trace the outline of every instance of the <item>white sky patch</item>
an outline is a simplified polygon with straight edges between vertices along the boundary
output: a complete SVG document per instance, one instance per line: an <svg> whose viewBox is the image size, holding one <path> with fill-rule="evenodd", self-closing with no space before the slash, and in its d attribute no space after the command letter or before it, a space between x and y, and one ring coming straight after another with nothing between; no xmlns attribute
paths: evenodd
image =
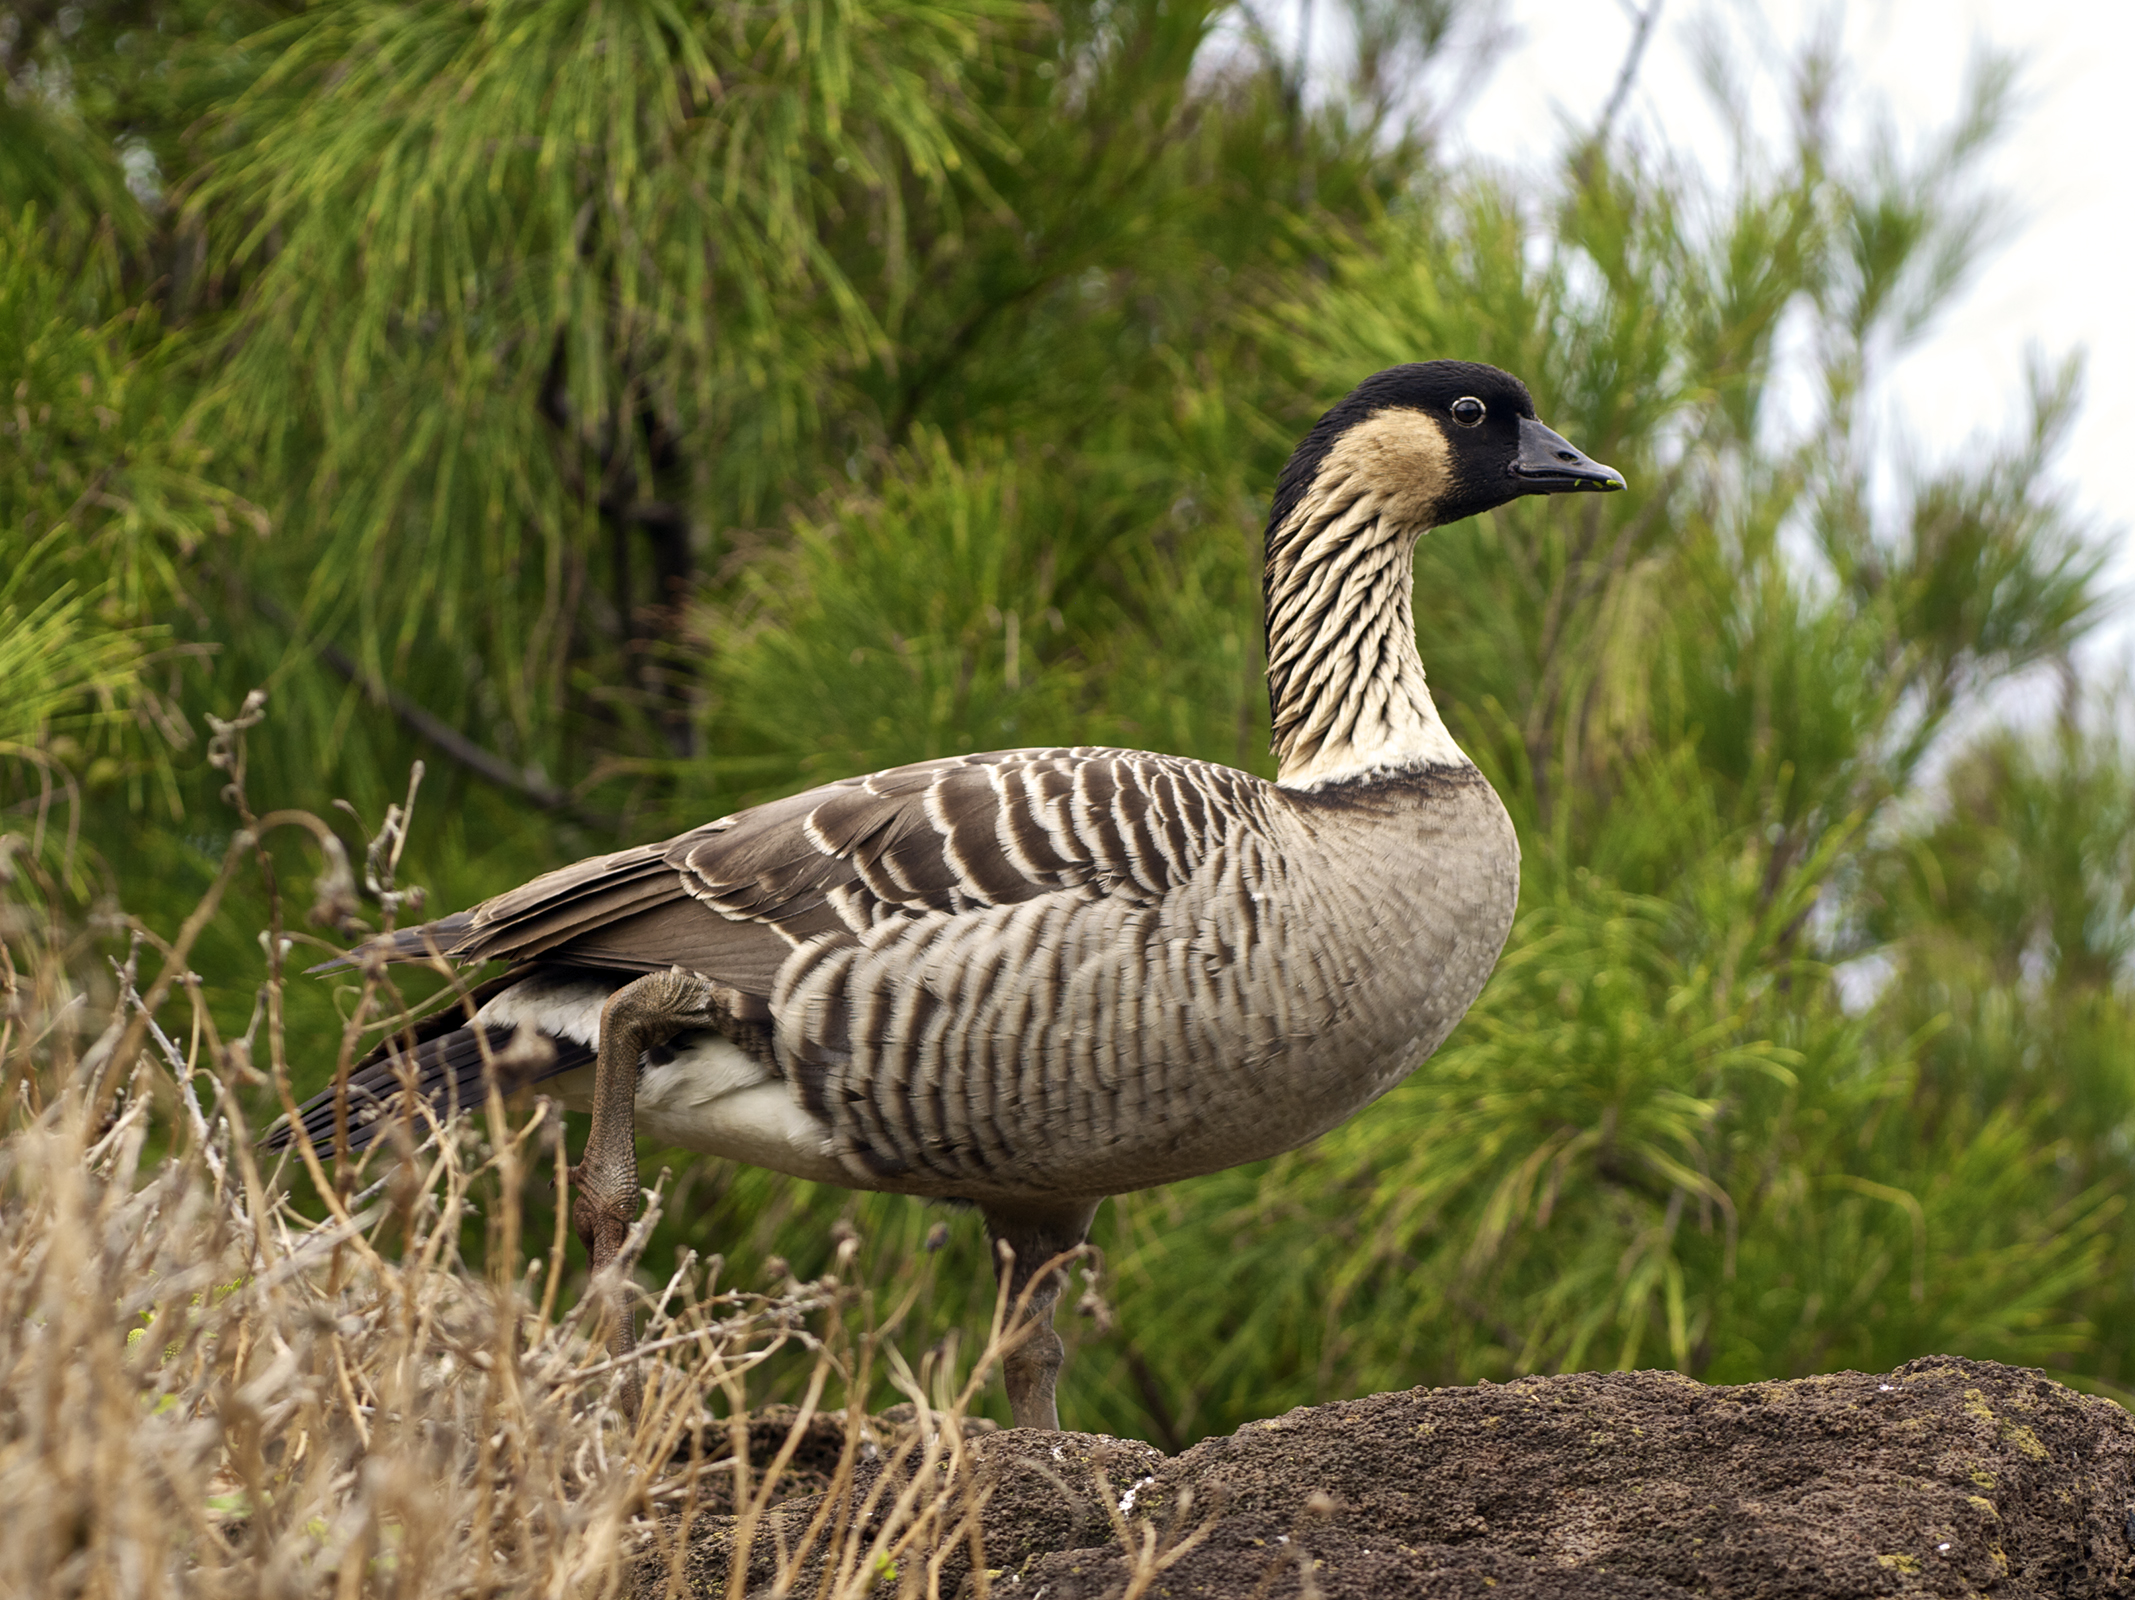
<svg viewBox="0 0 2135 1600"><path fill-rule="evenodd" d="M1883 440L1926 471L1980 442L2009 438L2027 417L2026 355L2088 352L2084 404L2057 467L2077 515L2108 548L2107 589L2122 600L2086 650L2087 666L2109 672L2135 664L2135 476L2121 467L2135 443L2135 296L2124 287L2135 227L2126 214L2135 186L2123 169L2135 139L2135 96L2124 87L2125 64L2135 53L2135 7L2071 0L1665 0L1618 125L1692 157L1727 162L1732 147L1696 64L1699 32L1716 26L1750 77L1749 124L1783 146L1785 65L1836 15L1845 80L1843 140L1858 146L1882 118L1908 150L1952 123L1974 53L1983 45L2017 54L2021 64L2011 124L1976 171L2007 203L2006 220L1941 318L1885 371L1873 401ZM1452 80L1424 84L1425 102L1449 107L1439 121L1448 157L1540 176L1549 172L1569 136L1592 129L1613 91L1644 0L1508 0L1484 9L1502 40L1478 86L1451 97ZM1287 53L1306 45L1316 75L1343 71L1351 46L1339 7L1322 0L1280 0L1257 9ZM2053 694L2017 695L2001 709L2023 723L2052 714Z"/></svg>
<svg viewBox="0 0 2135 1600"><path fill-rule="evenodd" d="M2128 252L2135 239L2124 153L2135 146L2135 100L2122 81L2135 41L2135 9L2087 0L1857 0L1839 13L1849 140L1871 133L1878 103L1906 149L1953 120L1970 60L1981 45L2017 53L2021 63L2013 120L1979 172L2007 200L2007 221L1941 319L1889 368L1877 399L1887 442L1903 441L1922 468L1952 459L1977 442L2008 437L2025 417L2027 351L2053 360L2078 347L2089 353L2084 403L2058 467L2078 514L2113 551L2107 578L2112 590L2135 597L2135 477L2121 467L2135 441L2135 297L2126 290ZM1569 131L1591 129L1606 104L1635 27L1627 6L1587 0L1512 0L1499 12L1517 33L1478 94L1448 127L1448 154L1535 173L1547 171ZM1726 153L1729 146L1695 62L1697 29L1716 20L1744 62L1786 62L1833 10L1820 0L1765 0L1757 6L1664 0L1623 119L1679 151ZM2096 668L2124 663L2135 638L2135 609L2123 601L2087 652ZM1752 121L1769 136L1782 132L1781 78L1768 75L1751 102ZM2050 714L2051 694L2012 709Z"/></svg>

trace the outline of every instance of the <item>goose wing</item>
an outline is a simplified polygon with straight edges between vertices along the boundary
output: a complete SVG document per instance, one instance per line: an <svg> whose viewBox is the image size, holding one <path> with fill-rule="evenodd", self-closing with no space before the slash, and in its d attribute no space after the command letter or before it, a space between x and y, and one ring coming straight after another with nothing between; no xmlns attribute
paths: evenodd
<svg viewBox="0 0 2135 1600"><path fill-rule="evenodd" d="M858 933L888 918L975 911L1054 894L1156 901L1185 881L1229 828L1253 811L1264 782L1242 772L1177 757L1103 747L1008 751L921 762L837 782L733 814L666 841L591 858L544 875L462 913L384 937L331 965L358 963L368 950L393 961L438 956L464 963L503 960L635 972L683 965L745 995L769 999L779 965L800 944L842 927Z"/></svg>
<svg viewBox="0 0 2135 1600"><path fill-rule="evenodd" d="M820 959L869 941L890 922L955 920L1046 896L1153 906L1184 883L1230 832L1257 816L1267 784L1248 774L1184 758L1102 747L1007 751L921 762L837 782L740 812L667 840L588 859L541 876L464 912L382 937L330 965L443 958L457 963L510 962L513 971L483 988L500 1021L483 1029L448 1011L416 1030L413 1070L417 1092L441 1104L477 1104L485 1061L507 1060L515 1089L590 1061L595 1032L582 1021L540 1026L538 999L545 983L654 971L679 965L712 979L728 1036L770 1060L781 974L811 973L812 1019L774 1053L799 1072L811 1102L820 1099L823 1075L850 1046L854 1020L824 982L839 962ZM366 1135L411 1072L404 1033L360 1064L350 1082ZM536 1022L551 1048L511 1051L508 1017ZM332 1098L324 1094L303 1107L306 1128L331 1136Z"/></svg>

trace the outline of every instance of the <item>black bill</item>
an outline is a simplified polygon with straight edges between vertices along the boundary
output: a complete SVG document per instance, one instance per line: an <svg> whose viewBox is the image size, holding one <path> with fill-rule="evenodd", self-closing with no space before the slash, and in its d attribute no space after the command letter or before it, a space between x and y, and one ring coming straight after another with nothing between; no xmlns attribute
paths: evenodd
<svg viewBox="0 0 2135 1600"><path fill-rule="evenodd" d="M1522 417L1519 422L1519 452L1510 470L1527 492L1612 491L1627 487L1621 473L1586 456L1554 431L1532 418Z"/></svg>

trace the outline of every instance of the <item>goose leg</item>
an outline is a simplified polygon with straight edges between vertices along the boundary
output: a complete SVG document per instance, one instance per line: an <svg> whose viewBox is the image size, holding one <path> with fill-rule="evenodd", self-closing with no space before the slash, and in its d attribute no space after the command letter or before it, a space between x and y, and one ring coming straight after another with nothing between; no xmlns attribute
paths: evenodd
<svg viewBox="0 0 2135 1600"><path fill-rule="evenodd" d="M1010 1304L1053 1258L1083 1243L1101 1200L1072 1200L1049 1205L982 1207L999 1270L1007 1276ZM1051 1322L1065 1278L1064 1270L1047 1272L1031 1291L1025 1337L1004 1357L1003 1370L1014 1427L1057 1430L1056 1385L1065 1350ZM1011 1247L1013 1259L1004 1259L1001 1244Z"/></svg>
<svg viewBox="0 0 2135 1600"><path fill-rule="evenodd" d="M617 1261L638 1211L640 1195L634 1139L634 1105L641 1055L687 1028L712 1025L710 984L702 977L679 968L639 978L614 993L603 1006L595 1071L592 1122L582 1162L571 1170L573 1224L588 1253L595 1278ZM623 1357L634 1347L635 1313L629 1285L619 1276L609 1291L612 1326L609 1346L612 1356ZM635 1415L642 1383L634 1366L625 1377L625 1410Z"/></svg>

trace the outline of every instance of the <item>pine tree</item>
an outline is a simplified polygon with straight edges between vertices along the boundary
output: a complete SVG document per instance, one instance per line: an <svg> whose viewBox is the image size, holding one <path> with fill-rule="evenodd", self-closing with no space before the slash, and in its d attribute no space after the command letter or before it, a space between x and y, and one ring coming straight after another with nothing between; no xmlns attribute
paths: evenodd
<svg viewBox="0 0 2135 1600"><path fill-rule="evenodd" d="M2071 678L2062 726L2040 739L1981 726L1996 686L2058 667L2101 611L2098 545L2057 498L2052 463L2080 370L2041 368L2008 440L1869 493L1890 462L1865 409L1881 364L1932 325L1988 235L1976 160L2007 116L2008 64L1977 69L1960 119L1908 156L1835 137L1828 59L1794 62L1794 137L1772 148L1747 133L1724 175L1602 131L1536 183L1449 164L1399 82L1472 70L1473 11L1369 6L1356 76L1305 95L1293 60L1235 15L1161 0L1032 8L991 0L705 9L533 0L460 8L355 0L285 10L139 1L21 14L1 41L0 320L10 367L0 477L0 754L6 854L79 909L101 891L166 930L217 870L233 826L196 730L266 685L250 784L279 803L377 816L430 763L407 867L449 909L559 862L848 772L949 750L1076 742L1145 744L1268 771L1257 609L1259 528L1275 470L1319 409L1379 366L1454 353L1521 372L1551 422L1630 477L1628 495L1513 507L1430 536L1419 558L1418 627L1448 721L1512 807L1526 851L1521 923L1483 1001L1425 1073L1313 1148L1115 1204L1100 1225L1118 1324L1083 1334L1070 1422L1175 1443L1298 1403L1427 1381L1662 1363L1714 1381L1892 1364L1932 1349L2045 1364L2109 1390L2128 1381L2131 829L2109 691ZM684 1244L809 1268L849 1216L885 1279L909 1269L933 1213L700 1162L647 1259ZM232 903L193 957L229 1032L242 1030L260 972L257 900ZM306 1089L333 1067L302 1046L332 1015L326 984L295 997L287 1026ZM939 1283L983 1285L976 1230L953 1233ZM983 1317L958 1291L924 1309L919 1335Z"/></svg>

